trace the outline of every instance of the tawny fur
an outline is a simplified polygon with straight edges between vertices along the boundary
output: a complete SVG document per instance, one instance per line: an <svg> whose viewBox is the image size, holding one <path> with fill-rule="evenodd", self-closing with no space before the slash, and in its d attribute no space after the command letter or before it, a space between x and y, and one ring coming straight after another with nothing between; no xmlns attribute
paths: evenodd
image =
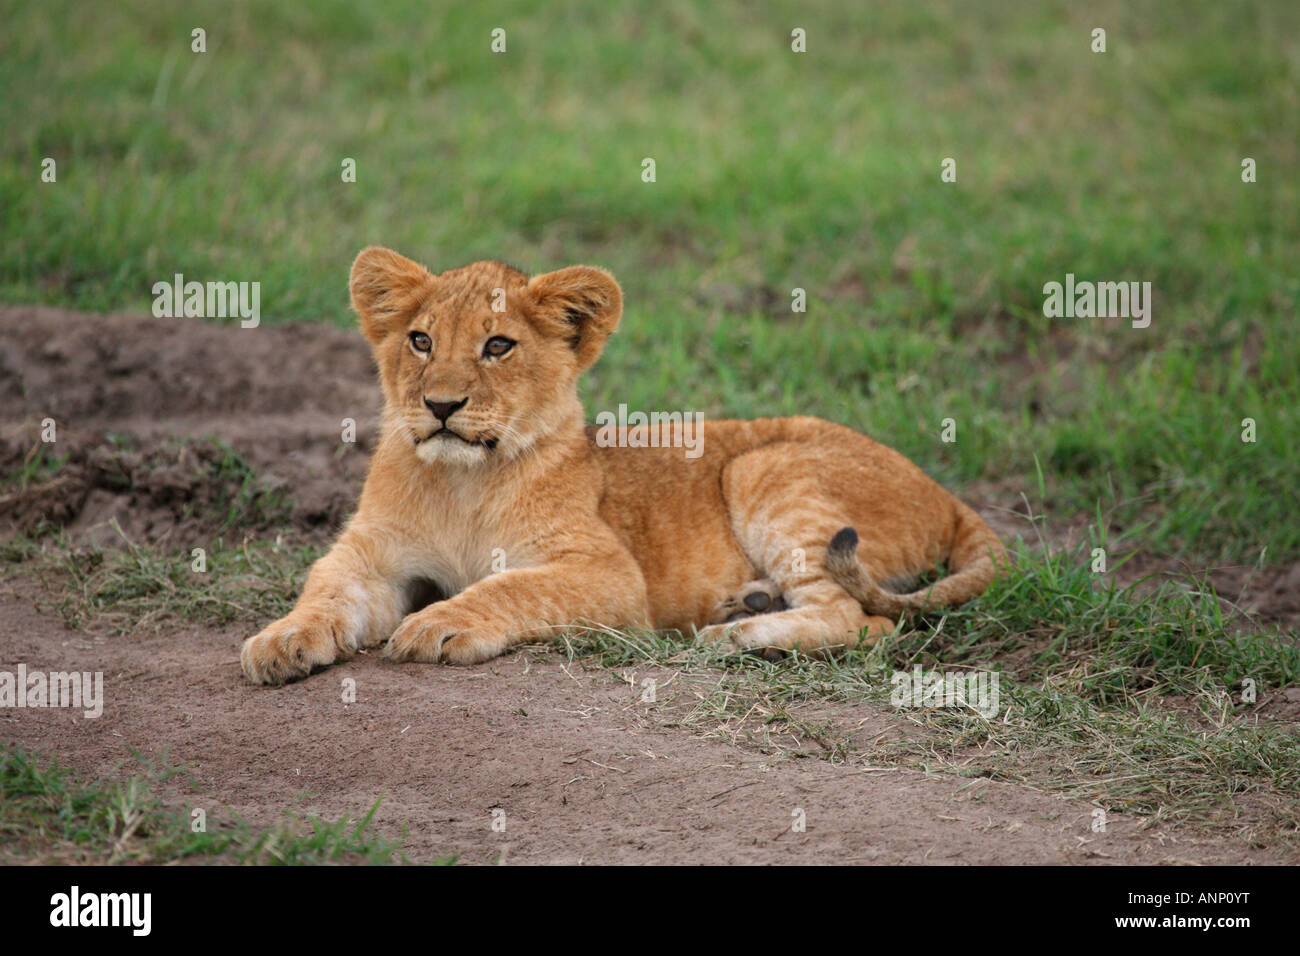
<svg viewBox="0 0 1300 956"><path fill-rule="evenodd" d="M519 643L550 638L577 624L675 629L742 648L823 649L847 646L891 632L902 607L883 604L861 584L915 576L948 560L961 584L943 594L956 601L971 598L988 582L983 573L962 574L982 554L1001 555L1001 546L983 521L899 454L846 427L812 418L704 422L701 455L690 458L683 447L601 447L584 424L576 381L599 356L622 314L622 292L607 271L579 265L532 278L501 263L483 262L435 275L391 250L371 247L357 256L350 282L353 305L375 354L386 404L382 432L355 515L332 549L313 566L294 610L246 641L240 658L246 675L258 683L281 683L378 645L393 659L469 664L490 659ZM753 590L758 581L787 608L719 624L718 613ZM858 529L855 562L828 567L828 541L845 526ZM501 356L486 354L485 345L497 336L516 343ZM442 423L433 410L464 402Z"/></svg>

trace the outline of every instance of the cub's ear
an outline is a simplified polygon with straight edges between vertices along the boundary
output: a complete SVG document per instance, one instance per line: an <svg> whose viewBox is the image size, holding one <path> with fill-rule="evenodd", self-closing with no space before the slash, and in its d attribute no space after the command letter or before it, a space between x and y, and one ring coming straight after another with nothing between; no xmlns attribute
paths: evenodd
<svg viewBox="0 0 1300 956"><path fill-rule="evenodd" d="M404 325L421 303L433 279L432 274L422 266L387 248L373 246L362 250L352 265L349 283L352 306L359 316L363 333L370 342L377 345L390 331Z"/></svg>
<svg viewBox="0 0 1300 956"><path fill-rule="evenodd" d="M572 266L532 278L527 286L536 303L535 316L546 328L566 340L575 353L579 370L587 368L600 356L608 336L617 328L622 312L622 292L613 276L605 270L587 266Z"/></svg>

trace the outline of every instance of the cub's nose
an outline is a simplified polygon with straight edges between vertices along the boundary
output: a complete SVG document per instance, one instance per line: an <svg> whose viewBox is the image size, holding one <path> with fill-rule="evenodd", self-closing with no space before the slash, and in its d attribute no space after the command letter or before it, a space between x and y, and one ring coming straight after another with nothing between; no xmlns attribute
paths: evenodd
<svg viewBox="0 0 1300 956"><path fill-rule="evenodd" d="M468 397L457 401L445 401L441 402L433 401L426 397L423 402L436 418L445 424L452 414L467 404Z"/></svg>

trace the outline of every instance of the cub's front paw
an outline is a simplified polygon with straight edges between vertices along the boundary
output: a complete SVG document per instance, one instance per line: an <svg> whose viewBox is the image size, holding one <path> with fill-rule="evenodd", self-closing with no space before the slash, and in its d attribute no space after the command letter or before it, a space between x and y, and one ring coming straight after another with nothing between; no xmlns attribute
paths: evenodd
<svg viewBox="0 0 1300 956"><path fill-rule="evenodd" d="M256 684L280 684L305 676L315 669L334 663L340 654L334 631L328 620L307 614L293 614L275 622L244 642L241 652L241 665L246 676Z"/></svg>
<svg viewBox="0 0 1300 956"><path fill-rule="evenodd" d="M446 608L436 604L407 616L393 634L385 650L386 656L395 661L439 662L465 665L478 663L500 655L508 648L507 635L483 618L470 612Z"/></svg>

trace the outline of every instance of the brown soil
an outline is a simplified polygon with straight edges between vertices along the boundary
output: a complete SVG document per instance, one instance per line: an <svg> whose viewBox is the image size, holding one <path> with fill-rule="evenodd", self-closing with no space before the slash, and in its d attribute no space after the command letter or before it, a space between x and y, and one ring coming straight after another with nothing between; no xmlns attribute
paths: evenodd
<svg viewBox="0 0 1300 956"><path fill-rule="evenodd" d="M10 474L33 454L68 460L53 478L16 492L0 493L0 521L28 531L43 519L66 528L75 539L107 539L113 518L135 542L180 544L199 534L222 530L212 506L238 494L239 479L214 473L224 453L211 439L233 447L263 477L257 492L273 500L278 489L292 488L290 526L303 533L329 535L354 505L372 445L380 401L369 350L359 335L321 326L238 328L134 316L91 316L38 308L0 308L0 474ZM51 417L57 425L57 443L41 446L42 422ZM344 418L356 420L356 443L341 440Z"/></svg>
<svg viewBox="0 0 1300 956"><path fill-rule="evenodd" d="M416 862L456 853L464 862L593 863L1025 863L1288 862L1287 850L1250 848L1238 837L1152 827L1113 813L1105 833L1092 833L1092 805L1022 786L872 766L872 742L912 732L890 709L875 704L809 705L794 712L832 722L857 745L845 763L825 761L817 741L791 737L775 747L755 735L733 742L683 721L700 687L662 673L659 704L639 703L639 680L656 674L588 670L531 648L475 668L389 664L373 653L283 689L253 688L240 674L237 649L264 620L216 630L184 626L124 635L69 631L54 607L60 595L21 569L0 585L0 667L104 672L106 705L97 721L61 710L0 710L0 739L40 749L87 776L133 765L132 750L190 765L195 788L176 784L169 796L207 808L211 820L237 813L252 824L270 825L302 794L302 809L331 818L362 815L382 793L377 825L388 836L409 824L405 853ZM325 541L352 506L364 469L379 402L368 351L358 334L316 326L243 329L194 322L0 307L0 470L9 475L38 452L41 419L57 420L59 466L0 496L0 528L31 530L44 521L66 528L74 540L112 540L111 518L131 540L177 548L226 532ZM225 442L265 478L244 497L255 503L231 523L224 507L242 491L219 446L193 440L206 436ZM1013 498L984 512L1005 531ZM344 417L358 421L356 445L339 441ZM357 702L342 703L342 679L355 678ZM493 830L493 809L505 811L505 832ZM806 833L791 828L799 809L806 815Z"/></svg>

